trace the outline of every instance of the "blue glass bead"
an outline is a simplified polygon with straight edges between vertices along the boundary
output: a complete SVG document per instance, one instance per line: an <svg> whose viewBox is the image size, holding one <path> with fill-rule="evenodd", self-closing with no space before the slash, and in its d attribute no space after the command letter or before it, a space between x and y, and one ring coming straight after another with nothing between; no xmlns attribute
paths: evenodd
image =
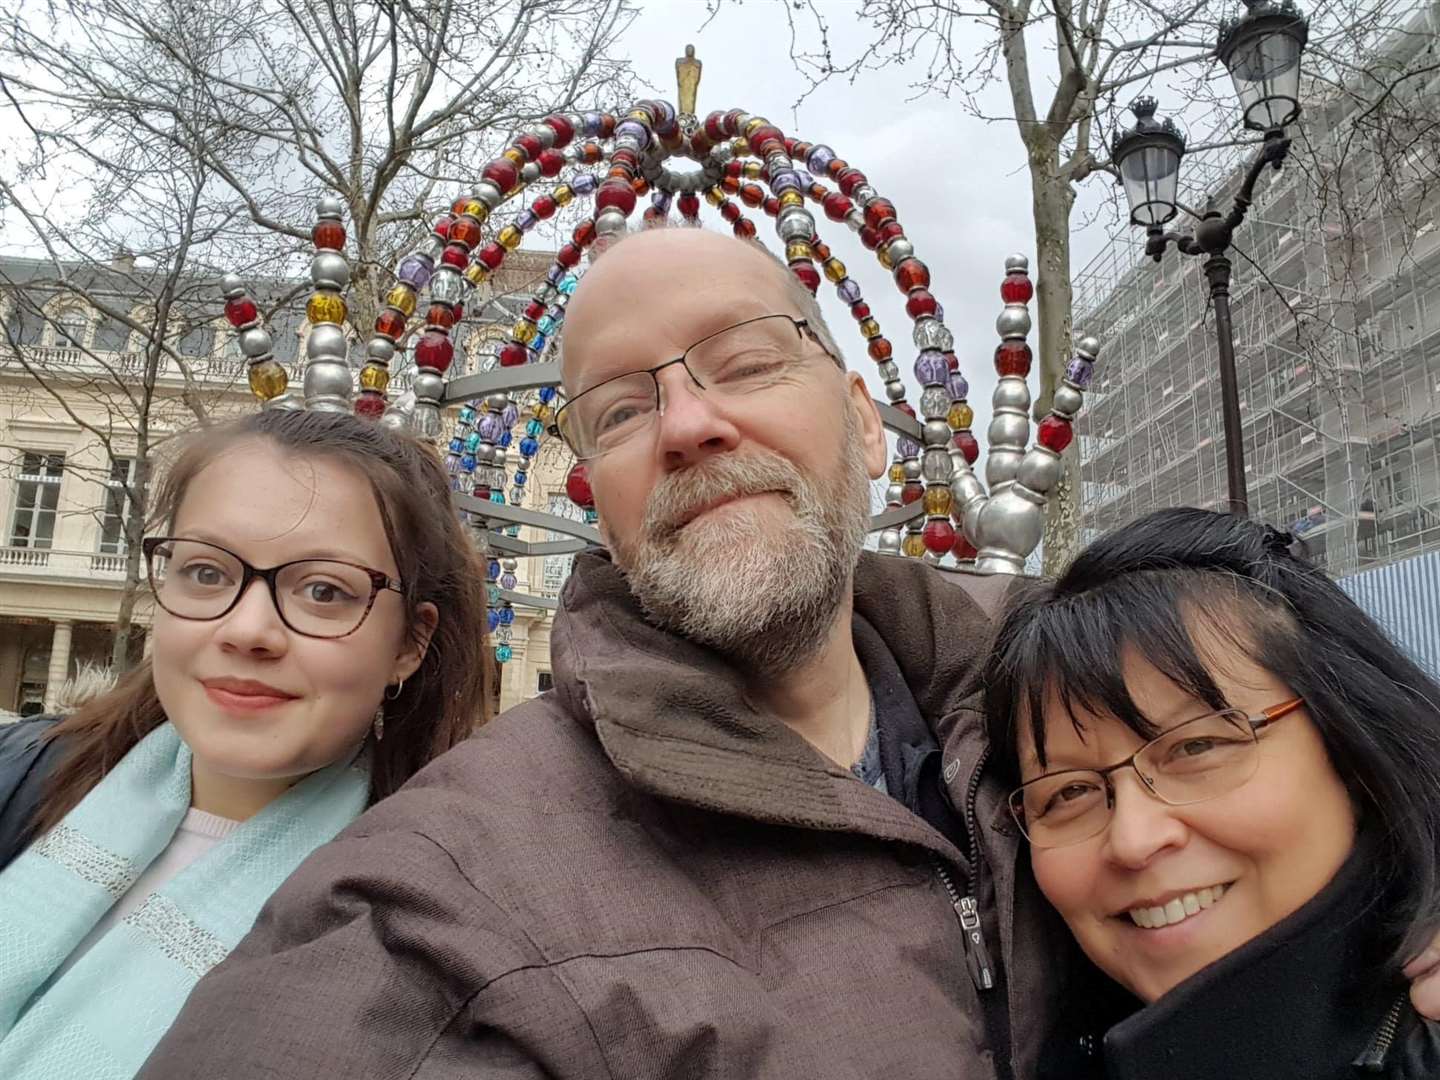
<svg viewBox="0 0 1440 1080"><path fill-rule="evenodd" d="M499 588L493 584L487 587L487 602L490 606L494 606L498 605L500 601Z"/></svg>
<svg viewBox="0 0 1440 1080"><path fill-rule="evenodd" d="M546 386L539 388L538 393L539 400L543 403L550 403L557 395L557 388L553 386Z"/></svg>
<svg viewBox="0 0 1440 1080"><path fill-rule="evenodd" d="M403 259L397 269L397 278L417 291L421 290L429 281L433 272L433 267L430 260L421 252L412 252Z"/></svg>
<svg viewBox="0 0 1440 1080"><path fill-rule="evenodd" d="M463 471L468 474L473 472L477 463L476 456L472 453L466 453L460 457L460 466Z"/></svg>
<svg viewBox="0 0 1440 1080"><path fill-rule="evenodd" d="M513 484L519 487L523 487L527 480L527 474L523 471L517 470L513 477Z"/></svg>
<svg viewBox="0 0 1440 1080"><path fill-rule="evenodd" d="M921 449L920 445L912 439L905 436L900 436L897 440L897 454L902 458L910 458L919 456Z"/></svg>
<svg viewBox="0 0 1440 1080"><path fill-rule="evenodd" d="M464 441L461 437L457 435L450 440L448 449L451 454L458 454L464 451Z"/></svg>
<svg viewBox="0 0 1440 1080"><path fill-rule="evenodd" d="M517 228L523 232L527 232L535 226L540 219L536 213L532 210L527 208L518 215L513 224Z"/></svg>
<svg viewBox="0 0 1440 1080"><path fill-rule="evenodd" d="M592 137L599 135L603 127L604 122L602 114L597 112L588 112L583 114L582 121L582 128L584 135Z"/></svg>
<svg viewBox="0 0 1440 1080"><path fill-rule="evenodd" d="M584 519L586 524L595 525L598 521L598 511L592 508L584 509Z"/></svg>
<svg viewBox="0 0 1440 1080"><path fill-rule="evenodd" d="M578 276L571 274L567 274L561 281L558 286L559 291L566 296L572 295L578 286Z"/></svg>
<svg viewBox="0 0 1440 1080"><path fill-rule="evenodd" d="M503 448L508 448L511 444L513 437L511 432L507 430L508 431L503 432L498 441L497 445Z"/></svg>
<svg viewBox="0 0 1440 1080"><path fill-rule="evenodd" d="M514 538L519 536L521 526L518 524L512 524L505 526L504 531L505 535Z"/></svg>
<svg viewBox="0 0 1440 1080"><path fill-rule="evenodd" d="M510 625L514 623L515 613L513 607L507 606L500 609L499 613L499 621L501 625Z"/></svg>
<svg viewBox="0 0 1440 1080"><path fill-rule="evenodd" d="M1070 361L1066 369L1066 378L1078 388L1083 389L1088 387L1092 379L1094 366L1092 362L1078 357Z"/></svg>
<svg viewBox="0 0 1440 1080"><path fill-rule="evenodd" d="M472 431L464 440L464 449L468 451L472 454L479 449L481 442L480 435L476 432Z"/></svg>
<svg viewBox="0 0 1440 1080"><path fill-rule="evenodd" d="M964 400L968 399L969 387L968 381L964 375L958 372L949 374L946 384L947 390L952 400Z"/></svg>
<svg viewBox="0 0 1440 1080"><path fill-rule="evenodd" d="M521 454L528 458L532 457L537 453L539 446L538 442L534 437L526 436L520 441L519 448Z"/></svg>
<svg viewBox="0 0 1440 1080"><path fill-rule="evenodd" d="M837 293L845 303L852 305L862 299L861 286L852 278L846 277L837 284Z"/></svg>
<svg viewBox="0 0 1440 1080"><path fill-rule="evenodd" d="M537 438L544 432L544 424L539 420L533 418L527 421L526 430L527 437Z"/></svg>
<svg viewBox="0 0 1440 1080"><path fill-rule="evenodd" d="M512 590L516 587L517 581L516 574L507 572L502 574L500 580L501 587L506 590Z"/></svg>
<svg viewBox="0 0 1440 1080"><path fill-rule="evenodd" d="M548 340L547 335L537 332L529 346L533 354L537 356L542 353Z"/></svg>
<svg viewBox="0 0 1440 1080"><path fill-rule="evenodd" d="M505 663L510 661L513 655L511 645L503 644L496 647L495 653L497 662L501 663Z"/></svg>
<svg viewBox="0 0 1440 1080"><path fill-rule="evenodd" d="M575 177L571 183L572 190L581 195L588 195L595 191L599 183L595 175L587 173Z"/></svg>
<svg viewBox="0 0 1440 1080"><path fill-rule="evenodd" d="M492 633L497 629L500 623L500 612L494 609L489 609L487 612L487 622L488 630Z"/></svg>
<svg viewBox="0 0 1440 1080"><path fill-rule="evenodd" d="M470 405L461 406L458 416L459 422L463 425L473 425L476 418L476 411L474 407Z"/></svg>
<svg viewBox="0 0 1440 1080"><path fill-rule="evenodd" d="M949 375L948 363L943 353L936 350L925 350L920 352L914 366L915 379L923 386L944 385Z"/></svg>
<svg viewBox="0 0 1440 1080"><path fill-rule="evenodd" d="M487 562L487 580L493 581L499 578L501 567L498 560L492 559Z"/></svg>
<svg viewBox="0 0 1440 1080"><path fill-rule="evenodd" d="M826 174L830 164L836 157L835 152L825 144L817 144L812 147L809 155L806 160L806 167L814 173Z"/></svg>
<svg viewBox="0 0 1440 1080"><path fill-rule="evenodd" d="M543 335L548 335L553 331L555 324L553 319L547 314L540 317L536 324L538 332Z"/></svg>
<svg viewBox="0 0 1440 1080"><path fill-rule="evenodd" d="M505 429L500 416L495 413L487 413L479 422L477 429L482 439L487 442L494 444Z"/></svg>
<svg viewBox="0 0 1440 1080"><path fill-rule="evenodd" d="M492 490L490 494L490 502L498 504L505 504L506 500L504 494L498 490Z"/></svg>

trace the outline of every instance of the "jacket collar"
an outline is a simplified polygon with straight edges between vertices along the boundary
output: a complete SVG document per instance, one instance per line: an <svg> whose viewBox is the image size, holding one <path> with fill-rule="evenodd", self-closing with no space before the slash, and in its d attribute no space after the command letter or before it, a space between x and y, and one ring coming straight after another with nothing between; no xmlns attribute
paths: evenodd
<svg viewBox="0 0 1440 1080"><path fill-rule="evenodd" d="M711 810L794 827L854 831L922 845L955 862L959 856L951 844L892 799L855 780L849 771L830 762L747 695L744 675L720 655L656 627L644 617L623 576L604 551L592 550L577 556L551 638L557 691L571 713L592 723L604 750L627 782L657 795ZM865 554L855 570L854 607L880 634L948 756L950 730L978 695L977 659L988 635L988 612L1004 593L1005 581L943 573L918 562Z"/></svg>

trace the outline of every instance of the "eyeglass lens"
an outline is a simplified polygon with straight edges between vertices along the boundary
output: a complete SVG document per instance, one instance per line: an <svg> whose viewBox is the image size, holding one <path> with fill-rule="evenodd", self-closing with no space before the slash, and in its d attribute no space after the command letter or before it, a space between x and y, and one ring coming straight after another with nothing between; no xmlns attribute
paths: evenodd
<svg viewBox="0 0 1440 1080"><path fill-rule="evenodd" d="M1134 767L1150 790L1161 800L1172 805L1189 805L1229 793L1253 777L1258 764L1257 739L1247 716L1240 712L1223 712L1196 718L1174 727L1143 748L1134 758ZM1114 810L1104 774L1088 770L1073 770L1047 775L1024 785L1011 795L1012 807L1028 838L1037 847L1059 847L1089 839L1106 829Z"/></svg>
<svg viewBox="0 0 1440 1080"><path fill-rule="evenodd" d="M684 356L684 365L701 385L691 387L717 397L737 397L773 386L804 359L798 347L800 328L786 315L764 317L726 329L692 347ZM562 412L563 434L580 455L587 458L611 451L649 428L659 411L659 386L655 373L638 370L600 384L576 397Z"/></svg>
<svg viewBox="0 0 1440 1080"><path fill-rule="evenodd" d="M366 616L375 589L369 574L363 568L328 560L310 560L284 565L276 576L274 595L281 617L295 632L320 637L342 637L359 626ZM155 548L149 569L156 599L166 611L180 618L206 620L221 617L234 604L245 575L243 562L225 550L200 541L172 540Z"/></svg>

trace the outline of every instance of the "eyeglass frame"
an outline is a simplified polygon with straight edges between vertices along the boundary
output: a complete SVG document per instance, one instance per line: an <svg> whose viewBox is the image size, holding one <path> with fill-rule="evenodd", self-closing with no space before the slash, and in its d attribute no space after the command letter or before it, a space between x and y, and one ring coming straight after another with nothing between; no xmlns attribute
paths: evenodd
<svg viewBox="0 0 1440 1080"><path fill-rule="evenodd" d="M213 542L184 537L147 537L142 540L142 549L146 562L147 577L156 603L171 616L188 621L211 622L224 618L234 610L255 580L263 580L267 585L276 614L288 630L301 636L317 640L341 640L354 634L364 625L380 592L388 589L404 596L403 583L376 569L346 560L314 557L292 560L267 568L256 567L231 550ZM311 562L335 563L365 572L370 576L371 593L364 610L354 627L342 634L324 635L310 633L297 629L286 616L278 598L277 581L280 572L293 565ZM242 569L241 581L229 605L215 615L201 617L180 614L165 606L155 579L153 560L155 552L163 543L188 542L203 545L224 553L237 561Z"/></svg>
<svg viewBox="0 0 1440 1080"><path fill-rule="evenodd" d="M1111 775L1128 767L1134 771L1142 786L1153 797L1166 806L1190 806L1206 802L1229 792L1221 792L1199 799L1183 802L1174 802L1160 794L1136 764L1137 758L1180 728L1218 716L1239 715L1249 724L1253 747L1258 745L1259 732L1306 705L1303 698L1296 697L1249 715L1238 709L1217 710L1184 720L1147 741L1124 760L1103 768L1075 768L1056 770L1038 776L1014 789L1007 798L1007 807L1021 833L1032 846L1037 846L1025 826L1022 806L1024 789L1044 780L1069 773L1100 776L1105 788L1107 816L1101 828L1092 833L1064 843L1043 847L1039 850L1054 850L1085 842L1103 833L1113 819L1117 793Z"/></svg>
<svg viewBox="0 0 1440 1080"><path fill-rule="evenodd" d="M738 328L769 319L784 318L794 326L802 340L807 337L822 349L843 372L845 368L843 361L824 345L808 319L781 312L774 312L743 320L712 332L689 346L679 356L648 368L623 372L607 378L567 400L557 409L553 423L547 428L550 435L560 437L579 461L595 461L605 452L583 456L562 430L561 417L578 401L588 394L618 380L641 374L650 374L654 386L656 413L664 415L658 373L677 364L681 365L693 383L703 392L708 389L690 368L687 359L692 351L709 341Z"/></svg>

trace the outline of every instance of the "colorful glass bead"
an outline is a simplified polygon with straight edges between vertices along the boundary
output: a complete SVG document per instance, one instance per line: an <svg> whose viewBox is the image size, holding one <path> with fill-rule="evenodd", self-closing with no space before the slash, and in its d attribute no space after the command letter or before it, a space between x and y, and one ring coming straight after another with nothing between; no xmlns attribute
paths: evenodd
<svg viewBox="0 0 1440 1080"><path fill-rule="evenodd" d="M561 149L574 138L574 130L569 121L562 115L556 114L545 118L543 123L554 131L555 135L554 146Z"/></svg>
<svg viewBox="0 0 1440 1080"><path fill-rule="evenodd" d="M363 418L371 420L377 420L384 414L386 406L385 399L381 394L371 391L362 391L354 403L355 414Z"/></svg>
<svg viewBox="0 0 1440 1080"><path fill-rule="evenodd" d="M924 489L924 485L918 480L907 481L902 490L902 503L908 505L919 500L923 497Z"/></svg>
<svg viewBox="0 0 1440 1080"><path fill-rule="evenodd" d="M476 259L488 269L493 271L501 265L507 250L493 241L483 246L476 254Z"/></svg>
<svg viewBox="0 0 1440 1080"><path fill-rule="evenodd" d="M975 547L963 533L957 530L955 542L952 548L952 553L955 559L960 562L973 561L979 553Z"/></svg>
<svg viewBox="0 0 1440 1080"><path fill-rule="evenodd" d="M404 257L396 271L399 281L409 286L413 290L419 290L427 284L432 274L432 264L429 259L420 254L412 253Z"/></svg>
<svg viewBox="0 0 1440 1080"><path fill-rule="evenodd" d="M512 336L516 341L527 344L533 341L538 331L535 325L527 320L521 319L516 322L512 329Z"/></svg>
<svg viewBox="0 0 1440 1080"><path fill-rule="evenodd" d="M812 294L817 292L820 284L820 274L813 265L807 261L796 260L789 263L792 272L809 290Z"/></svg>
<svg viewBox="0 0 1440 1080"><path fill-rule="evenodd" d="M1073 439L1073 427L1069 421L1052 415L1044 418L1037 427L1037 442L1057 453L1063 452Z"/></svg>
<svg viewBox="0 0 1440 1080"><path fill-rule="evenodd" d="M473 286L477 287L484 283L488 278L490 270L481 263L472 261L463 272L464 279Z"/></svg>
<svg viewBox="0 0 1440 1080"><path fill-rule="evenodd" d="M359 383L361 389L382 393L387 389L390 377L389 370L377 364L367 364L360 372Z"/></svg>
<svg viewBox="0 0 1440 1080"><path fill-rule="evenodd" d="M955 365L951 365L950 374L947 379L946 386L952 400L964 400L968 398L969 388L968 381L963 374L959 373ZM946 354L948 362L952 354Z"/></svg>
<svg viewBox="0 0 1440 1080"><path fill-rule="evenodd" d="M453 359L454 346L447 333L435 330L424 332L414 348L414 360L417 367L430 368L442 373L448 369Z"/></svg>
<svg viewBox="0 0 1440 1080"><path fill-rule="evenodd" d="M495 656L498 663L508 663L512 658L513 652L511 646L507 644L496 645Z"/></svg>
<svg viewBox="0 0 1440 1080"><path fill-rule="evenodd" d="M544 431L544 424L538 420L532 419L526 422L526 432L528 437L539 438Z"/></svg>
<svg viewBox="0 0 1440 1080"><path fill-rule="evenodd" d="M942 353L934 350L924 350L917 357L914 367L915 378L921 385L943 386L949 375L949 369ZM947 403L949 399L947 390Z"/></svg>
<svg viewBox="0 0 1440 1080"><path fill-rule="evenodd" d="M962 430L955 433L952 439L952 445L962 453L968 463L973 465L979 456L979 444L973 433L967 430Z"/></svg>
<svg viewBox="0 0 1440 1080"><path fill-rule="evenodd" d="M343 246L346 238L344 226L339 222L332 220L320 220L312 230L312 241L317 249L328 250L340 250Z"/></svg>
<svg viewBox="0 0 1440 1080"><path fill-rule="evenodd" d="M926 514L932 516L942 516L949 515L953 501L951 493L947 487L941 486L935 486L926 489L923 499L923 506Z"/></svg>
<svg viewBox="0 0 1440 1080"><path fill-rule="evenodd" d="M627 217L633 212L637 199L635 193L628 183L623 181L607 180L598 190L595 199L597 211L612 207L618 209Z"/></svg>
<svg viewBox="0 0 1440 1080"><path fill-rule="evenodd" d="M282 365L272 359L251 365L248 372L248 382L253 394L262 401L268 401L284 393L288 385L288 376Z"/></svg>
<svg viewBox="0 0 1440 1080"><path fill-rule="evenodd" d="M867 317L859 321L859 329L861 333L866 339L870 339L880 335L881 329L877 320Z"/></svg>
<svg viewBox="0 0 1440 1080"><path fill-rule="evenodd" d="M1001 296L1004 303L1009 304L1024 304L1029 302L1033 296L1033 284L1027 273L1009 273L1001 284Z"/></svg>
<svg viewBox="0 0 1440 1080"><path fill-rule="evenodd" d="M937 302L932 294L926 289L922 287L911 290L906 302L906 312L913 320L928 316L935 316L938 306ZM897 269L897 280L899 271Z"/></svg>
<svg viewBox="0 0 1440 1080"><path fill-rule="evenodd" d="M405 314L391 307L383 311L377 319L374 332L396 342L404 335L407 321Z"/></svg>
<svg viewBox="0 0 1440 1080"><path fill-rule="evenodd" d="M953 548L956 530L949 520L941 518L928 521L922 531L923 544L929 551L938 556L946 554ZM936 489L949 496L948 489Z"/></svg>
<svg viewBox="0 0 1440 1080"><path fill-rule="evenodd" d="M435 223L432 230L433 234L442 241L447 240L450 226L453 224L454 218L452 215L447 214L438 219Z"/></svg>
<svg viewBox="0 0 1440 1080"><path fill-rule="evenodd" d="M523 232L513 225L506 225L496 237L497 243L507 251L512 251L519 247L523 240Z"/></svg>
<svg viewBox="0 0 1440 1080"><path fill-rule="evenodd" d="M337 294L327 292L314 294L307 303L306 310L307 318L311 324L323 323L340 324L344 322L347 312L345 301Z"/></svg>
<svg viewBox="0 0 1440 1080"><path fill-rule="evenodd" d="M434 303L428 307L426 315L426 324L448 330L454 326L457 316L455 309L445 304Z"/></svg>
<svg viewBox="0 0 1440 1080"><path fill-rule="evenodd" d="M471 217L465 216L457 219L450 228L448 238L451 243L461 244L468 248L472 248L479 243L482 233L481 225Z"/></svg>
<svg viewBox="0 0 1440 1080"><path fill-rule="evenodd" d="M995 354L995 367L998 375L1026 377L1031 368L1033 356L1030 346L1021 340L1007 340L997 346Z"/></svg>
<svg viewBox="0 0 1440 1080"><path fill-rule="evenodd" d="M969 405L963 402L955 402L950 409L946 417L948 425L953 429L957 430L970 429L974 418L973 410Z"/></svg>
<svg viewBox="0 0 1440 1080"><path fill-rule="evenodd" d="M906 557L917 558L922 557L927 550L922 533L907 533L902 540L902 552Z"/></svg>
<svg viewBox="0 0 1440 1080"><path fill-rule="evenodd" d="M242 328L258 320L258 310L255 302L248 297L243 296L227 301L224 308L225 317L235 329Z"/></svg>
<svg viewBox="0 0 1440 1080"><path fill-rule="evenodd" d="M492 182L503 193L509 192L519 181L519 170L514 162L503 157L488 163L482 172L483 178Z"/></svg>
<svg viewBox="0 0 1440 1080"><path fill-rule="evenodd" d="M846 279L848 273L845 264L837 258L829 258L824 263L824 270L827 280L836 284Z"/></svg>
<svg viewBox="0 0 1440 1080"><path fill-rule="evenodd" d="M883 224L896 218L896 211L894 205L890 200L883 198L876 198L867 203L863 211L866 225L874 229L879 230Z"/></svg>
<svg viewBox="0 0 1440 1080"><path fill-rule="evenodd" d="M585 509L592 508L594 504L594 497L588 476L588 469L584 462L578 462L571 469L567 477L565 486L567 496L575 505Z"/></svg>
<svg viewBox="0 0 1440 1080"><path fill-rule="evenodd" d="M1083 389L1087 388L1092 380L1094 368L1093 362L1078 357L1070 361L1066 368L1065 377L1078 388Z"/></svg>
<svg viewBox="0 0 1440 1080"><path fill-rule="evenodd" d="M867 352L871 359L878 363L882 363L892 358L893 354L893 347L889 340L882 336L877 336L870 339L867 345Z"/></svg>
<svg viewBox="0 0 1440 1080"><path fill-rule="evenodd" d="M756 237L757 233L757 229L754 223L748 219L742 218L734 223L733 229L734 235L743 239L752 239Z"/></svg>

